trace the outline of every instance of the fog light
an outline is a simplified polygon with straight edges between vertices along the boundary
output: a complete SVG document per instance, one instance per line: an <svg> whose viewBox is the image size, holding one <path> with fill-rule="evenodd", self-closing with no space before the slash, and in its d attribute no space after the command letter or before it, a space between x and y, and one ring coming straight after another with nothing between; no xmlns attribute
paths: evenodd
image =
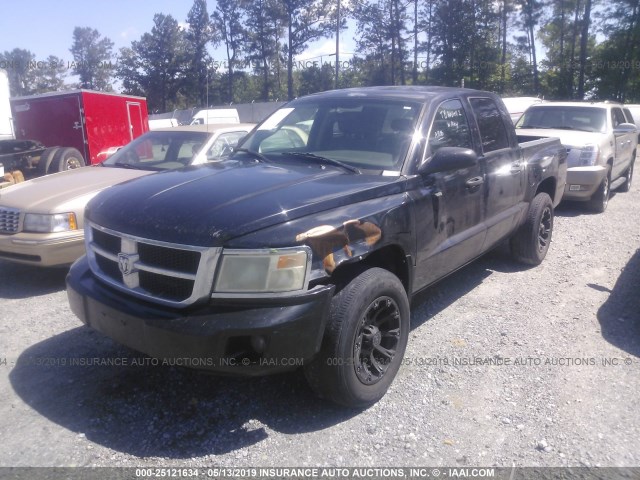
<svg viewBox="0 0 640 480"><path fill-rule="evenodd" d="M264 337L262 336L252 336L251 339L251 346L255 351L257 353L261 354L265 351L266 347L266 341Z"/></svg>

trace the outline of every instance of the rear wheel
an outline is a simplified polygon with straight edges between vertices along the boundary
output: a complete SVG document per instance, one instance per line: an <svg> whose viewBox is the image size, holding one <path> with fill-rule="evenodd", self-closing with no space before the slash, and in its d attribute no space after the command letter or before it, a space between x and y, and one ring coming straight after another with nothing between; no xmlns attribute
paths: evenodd
<svg viewBox="0 0 640 480"><path fill-rule="evenodd" d="M512 254L516 260L526 264L537 265L541 263L545 257L551 244L554 219L554 214L553 203L549 195L545 193L538 193L531 203L527 217L525 222L511 239L510 243Z"/></svg>
<svg viewBox="0 0 640 480"><path fill-rule="evenodd" d="M60 147L52 147L44 150L40 157L36 167L36 171L39 176L45 175L48 173L55 155L58 151Z"/></svg>
<svg viewBox="0 0 640 480"><path fill-rule="evenodd" d="M51 168L54 172L58 172L80 168L86 165L81 153L77 149L69 147L59 148L59 150L54 156Z"/></svg>
<svg viewBox="0 0 640 480"><path fill-rule="evenodd" d="M310 385L320 396L349 407L364 407L374 403L384 396L399 369L407 344L409 329L409 303L403 286L397 277L386 270L378 268L370 268L349 282L332 300L330 319L320 352L312 362L305 367L305 375Z"/></svg>
<svg viewBox="0 0 640 480"><path fill-rule="evenodd" d="M589 208L593 211L598 213L602 213L606 210L610 196L610 185L611 181L610 176L610 167L609 167L606 175L598 189L591 198L588 203Z"/></svg>
<svg viewBox="0 0 640 480"><path fill-rule="evenodd" d="M633 160L627 171L625 175L625 181L621 187L618 189L622 192L627 192L631 189L633 175L634 165L635 161L634 163ZM634 151L633 158L635 158L635 153Z"/></svg>

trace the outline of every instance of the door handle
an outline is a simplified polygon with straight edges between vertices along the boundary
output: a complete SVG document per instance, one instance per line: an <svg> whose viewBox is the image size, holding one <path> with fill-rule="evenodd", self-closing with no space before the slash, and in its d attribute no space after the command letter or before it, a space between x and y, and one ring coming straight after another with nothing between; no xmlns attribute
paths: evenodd
<svg viewBox="0 0 640 480"><path fill-rule="evenodd" d="M520 162L512 164L510 171L514 174L516 173L520 173L522 170L522 164Z"/></svg>
<svg viewBox="0 0 640 480"><path fill-rule="evenodd" d="M480 176L476 176L478 177L474 177L467 180L466 183L467 188L473 188L478 186L484 183L484 178Z"/></svg>

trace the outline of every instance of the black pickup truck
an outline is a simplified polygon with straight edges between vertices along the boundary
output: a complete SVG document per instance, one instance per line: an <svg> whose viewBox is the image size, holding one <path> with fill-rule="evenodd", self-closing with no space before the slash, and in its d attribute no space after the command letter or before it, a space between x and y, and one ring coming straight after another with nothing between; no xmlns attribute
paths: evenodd
<svg viewBox="0 0 640 480"><path fill-rule="evenodd" d="M366 406L382 398L400 367L410 330L410 297L508 239L516 260L535 265L544 259L551 241L555 206L560 202L566 178L566 152L557 139L528 138L520 144L503 103L495 94L465 89L418 87L378 87L332 91L299 98L279 109L254 130L227 161L148 176L107 189L89 203L85 215L87 255L74 263L66 280L71 310L86 324L125 345L170 363L234 374L257 375L303 367L310 384L318 394L346 406Z"/></svg>

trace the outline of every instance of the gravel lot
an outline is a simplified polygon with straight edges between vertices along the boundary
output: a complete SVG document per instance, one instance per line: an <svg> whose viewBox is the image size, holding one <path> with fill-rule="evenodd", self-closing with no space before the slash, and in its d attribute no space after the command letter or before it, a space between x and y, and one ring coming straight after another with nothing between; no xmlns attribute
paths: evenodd
<svg viewBox="0 0 640 480"><path fill-rule="evenodd" d="M0 261L0 363L0 420L0 466L611 466L639 466L640 457L640 181L630 193L614 195L605 215L592 215L575 205L564 205L557 211L553 245L545 262L537 268L524 268L511 262L504 249L498 249L425 292L413 302L412 327L406 361L387 396L365 411L344 410L315 399L300 373L252 379L218 377L182 368L130 364L149 360L80 325L67 306L63 271L34 269ZM100 366L94 359L125 359L126 366ZM94 364L69 367L72 359Z"/></svg>

